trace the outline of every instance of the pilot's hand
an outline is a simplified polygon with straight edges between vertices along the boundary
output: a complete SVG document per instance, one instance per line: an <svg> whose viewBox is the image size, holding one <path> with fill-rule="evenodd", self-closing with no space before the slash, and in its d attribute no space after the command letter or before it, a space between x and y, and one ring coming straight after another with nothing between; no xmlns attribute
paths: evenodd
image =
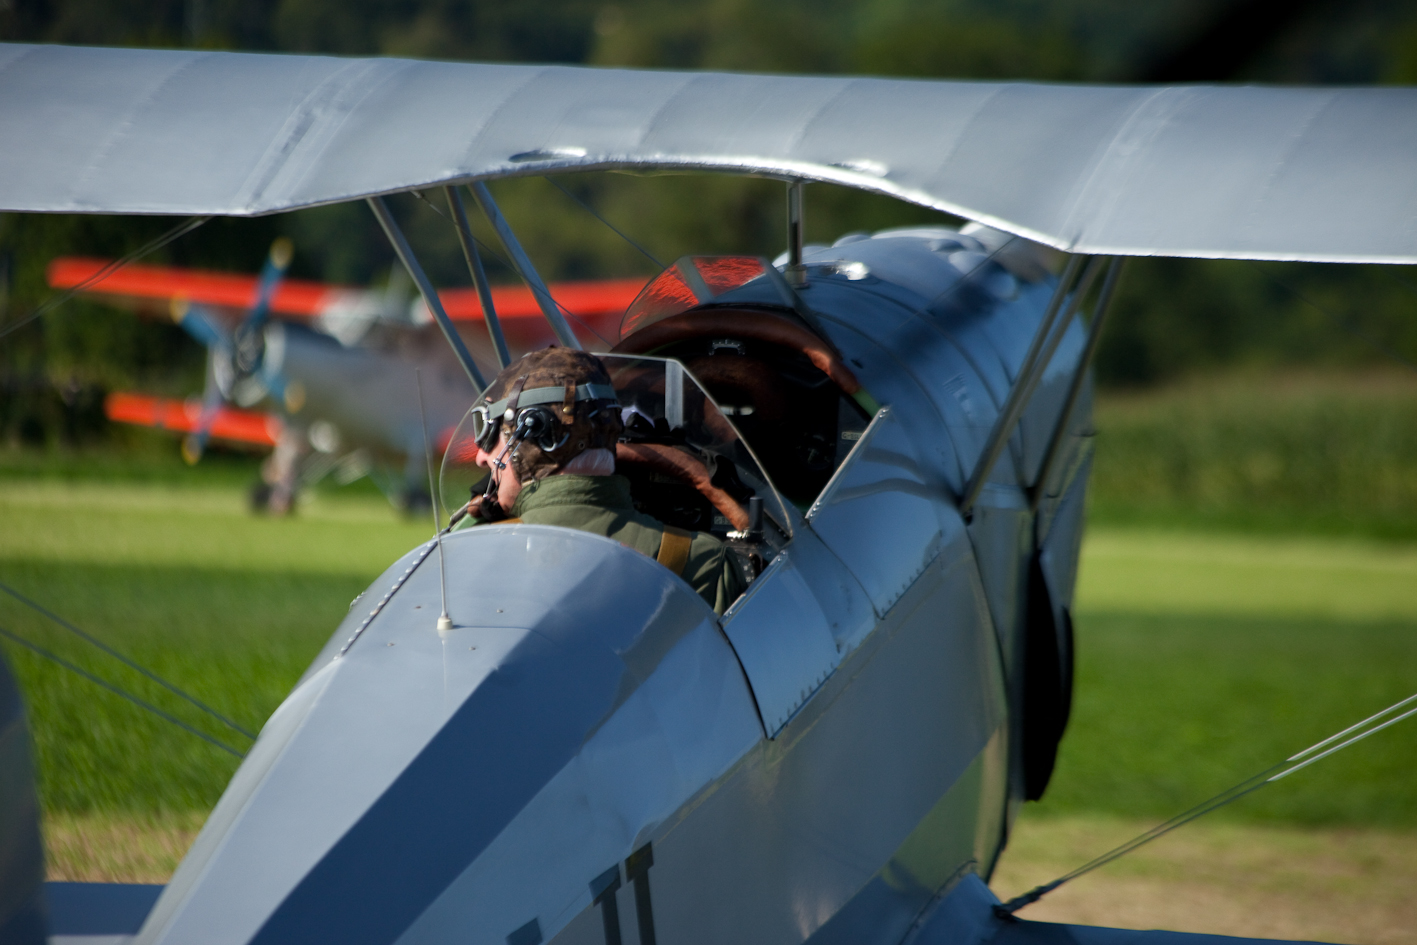
<svg viewBox="0 0 1417 945"><path fill-rule="evenodd" d="M502 520L508 517L507 513L496 501L495 497L483 495L477 495L468 503L468 513L474 520L485 523L490 523Z"/></svg>

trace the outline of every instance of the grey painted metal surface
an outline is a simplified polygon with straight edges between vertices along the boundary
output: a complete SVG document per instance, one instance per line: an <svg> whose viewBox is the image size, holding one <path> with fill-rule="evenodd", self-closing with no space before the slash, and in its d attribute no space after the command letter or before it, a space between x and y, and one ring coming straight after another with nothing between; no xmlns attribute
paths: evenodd
<svg viewBox="0 0 1417 945"><path fill-rule="evenodd" d="M884 408L876 415L846 462L823 491L807 515L812 529L847 565L861 582L878 613L886 613L941 553L952 535L963 529L947 487L929 465L918 458L914 438L900 425L892 408Z"/></svg>
<svg viewBox="0 0 1417 945"><path fill-rule="evenodd" d="M939 895L992 868L1017 798L1016 723L1021 570L1041 535L1049 581L1072 582L1088 451L1084 395L1036 520L1023 493L1070 380L1067 359L1078 355L1082 328L1072 325L966 528L954 503L965 470L976 458L1051 294L1051 276L1019 281L960 234L895 235L805 252L805 300L871 391L886 402L776 559L720 622L689 587L653 561L604 538L564 529L522 525L484 526L450 535L445 544L452 631L438 633L439 580L432 542L414 549L369 586L261 735L135 941L140 943L427 943L529 940L597 945L606 941L592 883L650 844L649 878L658 940L691 945L743 940L779 945L901 942ZM636 909L629 879L616 894L623 926ZM764 281L743 288L736 301L778 290ZM850 262L872 269L867 279L844 274Z"/></svg>
<svg viewBox="0 0 1417 945"><path fill-rule="evenodd" d="M50 945L106 945L112 940L125 941L139 930L161 892L162 885L82 882L46 882L45 895L48 904Z"/></svg>
<svg viewBox="0 0 1417 945"><path fill-rule="evenodd" d="M452 927L484 930L494 942L535 916L548 934L588 905L587 881L630 853L651 831L763 737L741 672L710 611L690 589L656 563L609 540L561 529L519 525L457 533L446 540L450 611L458 629L439 634L436 561L416 569L347 654L309 675L267 726L137 940L141 942L247 942L444 940ZM496 594L485 593L490 574L497 575Z"/></svg>
<svg viewBox="0 0 1417 945"><path fill-rule="evenodd" d="M842 183L958 213L1074 252L1399 262L1417 261L1417 90L1398 88L1123 87L691 73L203 52L9 45L0 47L0 139L25 144L0 154L0 210L255 215L469 179L587 168L666 167L726 170Z"/></svg>
<svg viewBox="0 0 1417 945"><path fill-rule="evenodd" d="M507 525L456 533L447 543L451 611L460 628L438 634L436 570L417 567L346 656L318 665L272 719L136 941L283 942L335 936L346 942L498 941L533 918L547 940L596 942L601 934L588 883L646 841L654 843L654 916L662 940L683 942L840 940L832 917L902 933L942 882L966 864L993 859L1004 809L1003 681L966 547L957 541L876 630L844 651L846 660L771 743L767 742L733 652L696 594L653 562L604 539L559 529ZM783 630L778 612L744 605L731 627ZM481 579L490 567L499 575L493 595ZM406 570L396 565L371 592Z"/></svg>
<svg viewBox="0 0 1417 945"><path fill-rule="evenodd" d="M874 628L877 617L859 583L812 531L797 529L790 547L780 553L724 618L725 631L747 675L768 736L773 739L835 670L845 652L861 642Z"/></svg>

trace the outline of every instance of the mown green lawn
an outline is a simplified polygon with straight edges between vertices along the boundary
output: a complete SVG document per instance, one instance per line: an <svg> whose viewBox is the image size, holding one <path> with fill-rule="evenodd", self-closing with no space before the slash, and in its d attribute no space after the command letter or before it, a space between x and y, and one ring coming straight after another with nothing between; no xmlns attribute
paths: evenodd
<svg viewBox="0 0 1417 945"><path fill-rule="evenodd" d="M1079 651L1076 708L1052 787L1036 815L1097 813L1140 818L1168 816L1417 689L1417 545L1369 540L1231 534L1116 525L1093 528L1085 546L1077 612ZM188 484L12 477L0 482L0 579L182 686L253 731L261 725L343 617L351 599L404 550L428 538L429 524L401 520L376 497L350 492L316 492L293 520L249 516L240 488L226 481L204 487L199 475ZM4 644L29 703L45 807L53 814L199 812L214 803L237 760L9 641ZM1417 719L1238 803L1223 816L1312 824L1417 825ZM242 749L249 742L0 594L0 626L47 647Z"/></svg>
<svg viewBox="0 0 1417 945"><path fill-rule="evenodd" d="M318 494L291 520L250 516L240 488L8 479L0 484L0 580L195 695L252 732L259 729L348 610L349 602L395 558L431 533L431 524L402 521L377 497ZM44 805L50 811L181 811L210 808L235 768L238 759L7 640L3 646L21 681L29 707ZM8 597L0 594L0 626L39 644L244 751L249 741Z"/></svg>
<svg viewBox="0 0 1417 945"><path fill-rule="evenodd" d="M1091 812L1164 819L1417 691L1417 546L1352 540L1241 536L1145 529L1093 528L1085 542L1077 605L1078 672L1073 720L1063 743L1056 774L1038 814ZM1243 799L1216 816L1307 824L1417 826L1417 724L1415 717Z"/></svg>

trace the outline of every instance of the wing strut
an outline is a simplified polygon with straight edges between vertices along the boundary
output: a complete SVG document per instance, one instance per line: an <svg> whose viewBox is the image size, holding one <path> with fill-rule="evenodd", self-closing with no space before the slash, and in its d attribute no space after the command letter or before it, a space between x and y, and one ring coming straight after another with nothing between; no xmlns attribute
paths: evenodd
<svg viewBox="0 0 1417 945"><path fill-rule="evenodd" d="M1115 256L1109 265L1094 312L1088 335L1071 383L1048 444L1035 482L1028 490L1030 510L1036 511L1046 488L1047 481L1066 434L1071 417L1097 349L1113 295L1120 278L1124 260Z"/></svg>
<svg viewBox="0 0 1417 945"><path fill-rule="evenodd" d="M388 208L382 197L374 196L367 200L397 255L417 286L430 312L439 325L463 368L479 393L487 386L469 351L444 310L439 296L415 257L411 248Z"/></svg>
<svg viewBox="0 0 1417 945"><path fill-rule="evenodd" d="M787 188L788 264L785 271L785 277L790 284L802 286L806 283L806 271L803 265L804 219L804 183L800 179L789 182Z"/></svg>
<svg viewBox="0 0 1417 945"><path fill-rule="evenodd" d="M535 269L497 205L485 183L476 181L469 185L475 199L496 231L511 260L513 266L532 291L547 321L563 346L581 351L582 346L570 328L546 286Z"/></svg>
<svg viewBox="0 0 1417 945"><path fill-rule="evenodd" d="M1100 270L1102 263L1100 259L1089 260L1084 268L1083 256L1075 256L1070 259L1022 363L1016 380L989 436L964 491L959 508L962 518L968 521L985 483L1009 439L1041 376L1063 336L1071 318Z"/></svg>
<svg viewBox="0 0 1417 945"><path fill-rule="evenodd" d="M511 360L509 349L496 312L486 274L469 223L461 196L455 186L444 186L444 192L451 211L466 262L473 280L500 368L506 368Z"/></svg>

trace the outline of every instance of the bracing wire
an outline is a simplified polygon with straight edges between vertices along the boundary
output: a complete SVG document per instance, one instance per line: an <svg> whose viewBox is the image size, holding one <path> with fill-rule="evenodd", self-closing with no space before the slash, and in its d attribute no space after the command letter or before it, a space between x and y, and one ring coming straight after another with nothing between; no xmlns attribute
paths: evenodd
<svg viewBox="0 0 1417 945"><path fill-rule="evenodd" d="M185 722L111 683L79 667L71 662L0 626L1 636L50 660L154 714L213 745L239 758L245 758L244 753L206 734Z"/></svg>
<svg viewBox="0 0 1417 945"><path fill-rule="evenodd" d="M1342 330L1352 335L1387 357L1413 371L1417 371L1417 363L1399 353L1361 329L1350 319L1337 315L1315 301L1302 292L1282 281L1258 263L1251 259L1250 264L1264 275L1271 283L1287 292L1329 319Z"/></svg>
<svg viewBox="0 0 1417 945"><path fill-rule="evenodd" d="M569 198L652 262L662 270L667 268L664 264L641 245L611 223L591 206L551 177L544 178Z"/></svg>
<svg viewBox="0 0 1417 945"><path fill-rule="evenodd" d="M1262 771L1054 880L995 907L996 915L1006 918L1066 883L1117 859L1183 825L1281 779L1401 721L1417 714L1417 694L1414 694Z"/></svg>
<svg viewBox="0 0 1417 945"><path fill-rule="evenodd" d="M109 263L87 279L40 305L35 311L11 324L0 328L1 339L40 318L69 300L79 293L140 258L163 247L194 230L209 220L210 216L192 217L153 240L119 259Z"/></svg>
<svg viewBox="0 0 1417 945"><path fill-rule="evenodd" d="M608 347L613 344L554 297L550 297L553 304L568 318L572 320L583 329L593 335ZM495 260L505 268L515 271L515 267L495 250L479 239L473 233L472 238L482 252ZM412 190L412 194L432 209L437 214L452 223L451 218L434 204L420 190Z"/></svg>
<svg viewBox="0 0 1417 945"><path fill-rule="evenodd" d="M181 689L120 653L108 645L0 581L0 590L67 630L173 693L245 737L255 740L256 736Z"/></svg>

